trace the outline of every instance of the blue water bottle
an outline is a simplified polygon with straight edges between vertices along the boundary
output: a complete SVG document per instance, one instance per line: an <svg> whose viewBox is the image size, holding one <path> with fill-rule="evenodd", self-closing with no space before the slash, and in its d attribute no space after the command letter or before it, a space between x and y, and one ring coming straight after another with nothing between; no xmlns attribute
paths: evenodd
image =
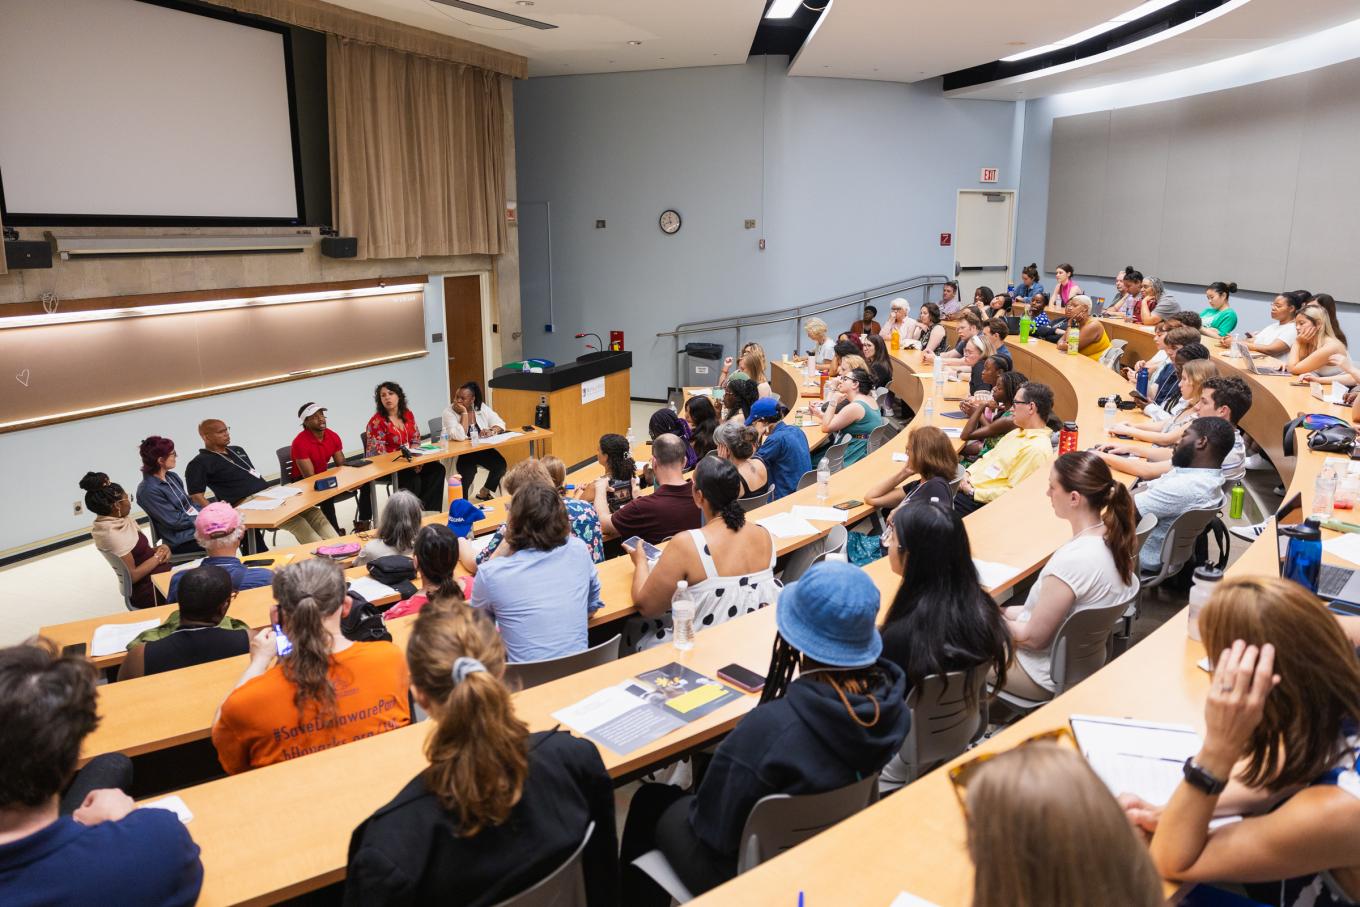
<svg viewBox="0 0 1360 907"><path fill-rule="evenodd" d="M1149 378L1149 372L1146 366L1138 369L1136 377L1136 388L1139 394L1146 398L1148 390Z"/></svg>
<svg viewBox="0 0 1360 907"><path fill-rule="evenodd" d="M1315 519L1307 519L1303 524L1278 527L1278 532L1289 539L1285 557L1284 578L1293 580L1316 595L1318 589L1322 554L1322 545L1319 524Z"/></svg>

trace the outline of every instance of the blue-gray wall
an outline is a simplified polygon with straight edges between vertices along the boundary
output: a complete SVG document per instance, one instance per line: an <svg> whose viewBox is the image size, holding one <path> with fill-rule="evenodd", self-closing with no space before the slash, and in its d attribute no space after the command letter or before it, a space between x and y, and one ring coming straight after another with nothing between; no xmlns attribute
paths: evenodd
<svg viewBox="0 0 1360 907"><path fill-rule="evenodd" d="M671 341L654 338L679 322L802 304L867 288L916 274L952 271L953 250L938 246L938 233L953 231L957 190L975 187L982 166L1000 167L1000 189L1016 189L1022 136L1017 104L942 99L938 81L915 85L786 76L786 59L769 57L734 66L533 79L515 84L518 190L525 217L520 234L524 264L523 324L525 353L563 361L584 351L573 332L623 329L635 357L633 395L659 398L673 381ZM529 271L546 265L542 225L531 221L535 201L550 205L554 334L543 330L548 317L544 280ZM748 333L775 354L792 348L792 330ZM661 234L656 219L669 206L679 210L685 224L675 237ZM746 217L758 220L757 230L743 229Z"/></svg>

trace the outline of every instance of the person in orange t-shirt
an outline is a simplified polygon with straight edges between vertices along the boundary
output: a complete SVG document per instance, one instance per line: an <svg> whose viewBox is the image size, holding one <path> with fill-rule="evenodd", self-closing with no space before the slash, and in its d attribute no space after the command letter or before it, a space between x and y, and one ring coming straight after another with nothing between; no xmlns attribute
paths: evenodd
<svg viewBox="0 0 1360 907"><path fill-rule="evenodd" d="M410 724L409 676L402 650L390 642L352 643L341 634L341 621L351 606L341 568L333 562L316 557L277 571L272 588L278 603L278 619L292 650L275 661L277 633L269 627L252 638L250 665L217 712L212 729L212 740L223 768L231 774L309 754Z"/></svg>

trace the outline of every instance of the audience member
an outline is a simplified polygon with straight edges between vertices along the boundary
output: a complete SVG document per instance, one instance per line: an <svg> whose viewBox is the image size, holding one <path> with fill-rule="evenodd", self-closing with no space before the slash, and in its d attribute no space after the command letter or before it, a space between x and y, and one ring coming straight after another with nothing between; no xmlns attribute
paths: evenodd
<svg viewBox="0 0 1360 907"><path fill-rule="evenodd" d="M833 343L828 337L828 328L826 322L819 318L813 317L805 320L803 324L806 335L813 343L813 348L807 353L818 364L828 362L833 358Z"/></svg>
<svg viewBox="0 0 1360 907"><path fill-rule="evenodd" d="M1037 263L1032 263L1022 268L1020 284L1015 287L1014 297L1018 300L1030 303L1034 294L1041 294L1048 295L1040 279Z"/></svg>
<svg viewBox="0 0 1360 907"><path fill-rule="evenodd" d="M1295 290L1290 294L1301 301L1300 308L1309 304L1314 304L1323 308L1328 314L1332 334L1341 341L1343 345L1347 345L1347 337L1340 323L1335 300L1331 294L1323 293L1314 295L1305 290Z"/></svg>
<svg viewBox="0 0 1360 907"><path fill-rule="evenodd" d="M471 607L482 610L496 620L511 662L539 661L577 653L586 650L588 614L601 607L599 577L587 546L571 533L567 511L555 488L544 482L531 482L517 490L510 503L505 529L504 551L480 565L471 598Z"/></svg>
<svg viewBox="0 0 1360 907"><path fill-rule="evenodd" d="M1141 297L1135 309L1135 321L1153 326L1168 316L1180 312L1180 306L1174 296L1166 291L1163 282L1158 278L1149 276L1144 278Z"/></svg>
<svg viewBox="0 0 1360 907"><path fill-rule="evenodd" d="M725 358L716 386L725 387L730 378L743 378L750 379L750 375L744 371L741 360L746 356L748 352L754 349L759 351L762 361L767 360L762 346L758 343L751 341L742 345L739 355L735 360L730 356Z"/></svg>
<svg viewBox="0 0 1360 907"><path fill-rule="evenodd" d="M838 379L835 389L835 394L823 413L821 426L824 433L834 435L833 443L848 443L844 453L843 465L848 466L861 460L867 453L868 436L884 422L872 393L873 381L865 370L856 368L848 375Z"/></svg>
<svg viewBox="0 0 1360 907"><path fill-rule="evenodd" d="M1072 265L1065 263L1058 265L1055 271L1056 283L1053 296L1058 306L1066 309L1073 298L1084 293L1082 289L1072 278L1074 273Z"/></svg>
<svg viewBox="0 0 1360 907"><path fill-rule="evenodd" d="M1013 907L1017 905L1102 904L1123 907L1163 907L1162 882L1147 853L1120 814L1120 807L1104 782L1076 750L1047 742L1032 742L985 761L979 759L960 767L958 784L966 784L966 797L961 795L968 823L967 844L974 867L971 907Z"/></svg>
<svg viewBox="0 0 1360 907"><path fill-rule="evenodd" d="M1234 431L1228 421L1214 417L1194 419L1186 429L1171 455L1171 467L1166 473L1151 481L1141 484L1134 497L1139 516L1156 515L1157 522L1144 542L1140 554L1140 569L1154 573L1160 568L1162 544L1176 518L1189 511L1216 507L1222 504L1223 462L1234 445Z"/></svg>
<svg viewBox="0 0 1360 907"><path fill-rule="evenodd" d="M150 519L155 530L173 554L196 554L200 550L194 539L194 520L199 511L190 498L179 475L173 472L177 457L174 443L170 439L153 435L143 440L139 446L143 477L136 490L137 500Z"/></svg>
<svg viewBox="0 0 1360 907"><path fill-rule="evenodd" d="M230 575L219 566L205 564L183 572L178 585L178 609L161 625L141 633L127 645L127 655L117 677L120 681L246 654L250 648L249 625L226 615L235 592Z"/></svg>
<svg viewBox="0 0 1360 907"><path fill-rule="evenodd" d="M1026 310L1032 322L1032 331L1044 336L1052 327L1052 323L1048 313L1048 297L1042 292L1036 292L1031 296Z"/></svg>
<svg viewBox="0 0 1360 907"><path fill-rule="evenodd" d="M1218 376L1218 366L1210 359L1199 359L1184 363L1180 370L1179 383L1179 399L1164 418L1141 424L1119 421L1110 426L1109 433L1112 437L1123 437L1165 447L1174 447L1185 427L1198 415L1198 405L1206 382Z"/></svg>
<svg viewBox="0 0 1360 907"><path fill-rule="evenodd" d="M1072 296L1066 307L1069 330L1076 327L1079 331L1078 353L1099 362L1105 352L1110 348L1111 342L1101 322L1091 316L1091 298L1085 295ZM1058 341L1058 348L1063 351L1068 351L1069 340L1065 337Z"/></svg>
<svg viewBox="0 0 1360 907"><path fill-rule="evenodd" d="M450 405L444 410L442 418L443 428L451 441L459 442L470 439L474 425L479 438L491 437L506 432L506 423L484 400L482 389L477 381L469 381L459 387ZM479 467L487 470L488 475L477 498L484 501L493 498L507 469L506 459L497 449L488 448L460 454L456 459L455 468L459 475L465 499L470 492Z"/></svg>
<svg viewBox="0 0 1360 907"><path fill-rule="evenodd" d="M1137 360L1133 367L1122 368L1122 374L1132 383L1136 382L1138 371L1146 367L1149 374L1149 392L1153 391L1152 386L1163 367L1171 360L1165 346L1165 337L1170 327L1171 321L1164 320L1153 327L1153 340L1156 351L1150 359L1144 360Z"/></svg>
<svg viewBox="0 0 1360 907"><path fill-rule="evenodd" d="M777 549L768 530L748 520L738 501L743 483L734 465L719 458L705 458L695 469L693 498L705 518L703 527L678 534L668 543L653 568L641 544L628 550L634 566L632 597L639 614L625 628L624 646L629 649L651 648L672 639L670 607L678 582L687 581L689 597L695 602L694 627L697 632L777 601L781 584L773 575Z"/></svg>
<svg viewBox="0 0 1360 907"><path fill-rule="evenodd" d="M85 505L96 517L91 527L91 535L96 549L120 560L126 567L132 580L131 601L134 608L148 608L156 605L156 594L151 575L169 571L170 549L164 544L152 547L134 519L130 517L131 501L122 487L109 481L107 474L100 472L89 472L80 480L80 486L85 492Z"/></svg>
<svg viewBox="0 0 1360 907"><path fill-rule="evenodd" d="M1225 283L1220 281L1210 284L1205 291L1207 306L1200 314L1202 321L1201 331L1204 335L1215 339L1232 334L1236 329L1238 321L1237 312L1230 307L1230 297L1239 289L1235 282Z"/></svg>
<svg viewBox="0 0 1360 907"><path fill-rule="evenodd" d="M602 478L595 482L593 502L606 539L637 536L655 545L680 532L700 527L700 510L693 502L692 482L685 478L686 446L680 438L672 434L661 434L653 441L651 467L657 486L652 494L637 497L617 510L612 510L608 500L608 481ZM757 403L757 409L769 399L772 403L774 398L764 398Z"/></svg>
<svg viewBox="0 0 1360 907"><path fill-rule="evenodd" d="M1251 902L1289 907L1354 904L1360 895L1360 843L1344 831L1360 824L1360 739L1360 662L1337 620L1316 597L1292 581L1271 576L1236 578L1222 582L1197 618L1201 636L1214 665L1205 707L1204 736L1198 753L1186 762L1184 778L1163 808L1126 793L1122 798L1130 820L1150 835L1150 853L1158 871L1168 879L1187 882L1242 882ZM1216 814L1243 815L1243 820L1212 833L1209 827Z"/></svg>
<svg viewBox="0 0 1360 907"><path fill-rule="evenodd" d="M388 621L420 612L429 601L460 603L465 602L465 595L456 575L460 553L460 540L447 526L434 524L421 528L416 537L412 557L421 586L416 594L389 608L382 616Z"/></svg>
<svg viewBox="0 0 1360 907"><path fill-rule="evenodd" d="M1297 336L1287 361L1287 369L1294 374L1310 378L1330 378L1339 374L1341 370L1329 361L1333 355L1346 353L1346 346L1334 333L1330 316L1321 306L1310 304L1301 309L1295 320Z"/></svg>
<svg viewBox="0 0 1360 907"><path fill-rule="evenodd" d="M911 722L905 703L905 679L899 666L881 657L882 642L875 626L881 595L864 571L845 563L829 562L813 565L797 583L785 589L775 613L778 634L760 705L744 717L718 747L694 795L669 785L645 784L633 795L622 841L623 902L632 905L667 904L668 896L628 864L642 854L659 847L688 889L698 895L735 876L742 828L753 806L764 796L812 794L839 789L880 770L899 749Z"/></svg>
<svg viewBox="0 0 1360 907"><path fill-rule="evenodd" d="M999 607L978 581L967 533L960 517L946 506L903 507L894 518L897 556L893 568L903 577L882 625L883 657L899 666L905 674L908 693L928 676L982 670L992 673L998 686L1004 684L1012 653L1012 643ZM913 778L910 768L895 755L880 775L880 791L895 790ZM965 713L976 715L978 707L976 688L963 680Z"/></svg>
<svg viewBox="0 0 1360 907"><path fill-rule="evenodd" d="M861 336L861 350L868 369L886 369L889 381L892 373L892 361L885 342L881 336L877 334ZM886 380L879 386L886 386Z"/></svg>
<svg viewBox="0 0 1360 907"><path fill-rule="evenodd" d="M591 504L583 500L569 498L564 500L571 532L585 544L595 564L604 561L603 539L598 516ZM545 459L541 460L532 459L521 461L511 468L504 481L505 492L512 497L521 489L533 483L546 484L558 491L559 497L564 495L560 483ZM480 565L500 553L505 553L501 546L506 531L503 525L495 531L482 549L478 552L466 541L460 543L460 559L464 568L475 575ZM552 457L563 470L562 461Z"/></svg>
<svg viewBox="0 0 1360 907"><path fill-rule="evenodd" d="M207 554L199 563L221 567L229 574L234 590L241 591L270 585L274 574L268 568L247 566L238 558L240 545L245 531L240 515L231 505L216 501L199 512L195 519L195 541ZM172 573L166 598L170 602L176 602L178 585L186 571Z"/></svg>
<svg viewBox="0 0 1360 907"><path fill-rule="evenodd" d="M1137 520L1131 495L1122 483L1115 481L1108 466L1091 451L1073 451L1058 457L1050 471L1048 497L1056 515L1070 524L1073 537L1057 549L1042 568L1023 605L1005 608L1006 625L1016 646L1015 663L1004 684L1005 690L1029 700L1051 699L1055 689L1051 675L1054 638L1065 620L1078 611L1104 608L1131 601L1140 588L1134 565Z"/></svg>
<svg viewBox="0 0 1360 907"><path fill-rule="evenodd" d="M662 435L671 435L681 442L684 448L685 458L683 469L687 471L693 468L697 462L698 457L692 443L692 432L690 426L671 408L660 408L653 413L649 420L648 433L653 442Z"/></svg>
<svg viewBox="0 0 1360 907"><path fill-rule="evenodd" d="M960 289L957 281L947 281L942 287L942 293L939 305L940 311L945 318L950 318L959 313L963 307L963 303L960 297Z"/></svg>
<svg viewBox="0 0 1360 907"><path fill-rule="evenodd" d="M1299 299L1289 294L1278 294L1273 301L1269 312L1274 321L1255 333L1247 332L1239 342L1245 344L1250 352L1263 354L1276 358L1282 364L1286 363L1297 336L1296 318L1302 305ZM1227 349L1235 340L1230 332L1220 338L1219 345Z"/></svg>
<svg viewBox="0 0 1360 907"><path fill-rule="evenodd" d="M632 455L630 445L624 436L610 433L601 437L596 459L604 469L603 479L606 485L607 505L610 511L617 510L633 500L637 484L637 467ZM594 502L596 487L600 479L577 488L577 497L587 502Z"/></svg>
<svg viewBox="0 0 1360 907"><path fill-rule="evenodd" d="M908 436L907 461L894 473L872 486L865 494L866 503L874 507L887 510L896 510L906 503L917 500L928 502L934 497L947 506L953 494L951 484L957 476L958 468L957 456L949 437L938 427L923 425L912 428Z"/></svg>
<svg viewBox="0 0 1360 907"><path fill-rule="evenodd" d="M918 321L914 325L912 339L916 341L924 352L936 355L943 353L947 348L947 332L942 322L943 317L936 303L924 303L921 308Z"/></svg>
<svg viewBox="0 0 1360 907"><path fill-rule="evenodd" d="M954 508L961 514L970 513L1000 496L1048 461L1052 453L1051 434L1046 424L1053 407L1053 392L1048 386L1032 381L1020 386L1013 401L1015 429L1000 439L993 449L973 463L966 472L954 497Z"/></svg>
<svg viewBox="0 0 1360 907"><path fill-rule="evenodd" d="M883 328L875 319L877 315L877 308L872 305L865 305L863 312L863 317L851 324L850 332L861 336L878 335Z"/></svg>
<svg viewBox="0 0 1360 907"><path fill-rule="evenodd" d="M539 461L547 472L550 483L557 491L566 506L572 533L585 543L590 552L593 562L598 564L604 560L603 537L598 515L590 502L571 496L566 483L566 464L558 457L551 455L540 457Z"/></svg>
<svg viewBox="0 0 1360 907"><path fill-rule="evenodd" d="M1185 326L1168 330L1164 341L1170 360L1157 376L1155 389L1150 385L1149 390L1156 408L1145 407L1144 413L1155 418L1170 412L1180 398L1179 377L1181 369L1186 362L1209 358L1208 349L1196 340L1199 335L1196 329Z"/></svg>
<svg viewBox="0 0 1360 907"><path fill-rule="evenodd" d="M991 317L990 309L994 294L989 287L977 287L974 292L972 302L967 308L975 312L984 322Z"/></svg>
<svg viewBox="0 0 1360 907"><path fill-rule="evenodd" d="M388 380L379 384L374 392L375 412L366 425L366 455L372 456L397 453L403 450L411 450L420 443L421 437L414 414L408 407L405 394L399 384ZM445 473L444 465L437 461L421 462L395 473L397 485L415 494L426 511L443 512ZM497 451L485 451L500 458ZM477 419L483 418L483 413L478 412Z"/></svg>
<svg viewBox="0 0 1360 907"><path fill-rule="evenodd" d="M1141 288L1143 275L1132 266L1128 266L1120 272L1116 280L1116 299L1104 309L1105 316L1131 317L1141 295Z"/></svg>
<svg viewBox="0 0 1360 907"><path fill-rule="evenodd" d="M848 357L862 362L861 348L858 342L845 339L837 341L833 349L834 356L827 370L828 375L833 376L842 374L842 369Z"/></svg>
<svg viewBox="0 0 1360 907"><path fill-rule="evenodd" d="M724 419L742 425L749 416L752 407L758 399L762 398L755 383L746 378L732 378L726 385L723 399Z"/></svg>
<svg viewBox="0 0 1360 907"><path fill-rule="evenodd" d="M198 430L204 445L187 466L185 476L187 492L196 507L203 508L209 504L205 493L210 490L218 500L235 506L270 486L242 447L231 445L230 427L221 419L208 419L199 423ZM278 527L291 533L301 545L337 537L338 533L319 509L313 506ZM262 532L254 530L257 537L256 550L264 550ZM280 482L288 480L281 476Z"/></svg>
<svg viewBox="0 0 1360 907"><path fill-rule="evenodd" d="M713 435L718 423L718 415L711 397L707 395L697 395L686 399L684 407L684 419L690 428L693 446L696 454L696 458L701 459L715 450Z"/></svg>
<svg viewBox="0 0 1360 907"><path fill-rule="evenodd" d="M995 377L991 390L990 402L982 396L968 398L960 403L961 408L967 415L967 419L959 437L965 442L963 458L967 466L994 448L999 440L1016 427L1014 420L1014 400L1019 388L1029 380L1022 372L1000 370L1000 364L992 358L992 371ZM984 382L988 372L983 373Z"/></svg>
<svg viewBox="0 0 1360 907"><path fill-rule="evenodd" d="M591 823L595 825L581 857L586 903L610 907L617 903L618 859L613 785L594 744L557 729L532 733L518 717L504 679L505 651L491 623L455 604L442 602L425 609L415 623L407 650L413 697L435 725L424 751L430 764L352 833L343 902L348 905L439 903L498 904L546 878L579 847Z"/></svg>
<svg viewBox="0 0 1360 907"><path fill-rule="evenodd" d="M82 742L98 725L94 668L82 655L60 655L50 640L0 650L0 757L4 770L0 783L0 901L10 907L67 904L123 904L194 905L204 877L198 848L175 813L166 809L138 808L129 795L111 785L130 782L130 762L120 754L98 756L77 774Z"/></svg>
<svg viewBox="0 0 1360 907"><path fill-rule="evenodd" d="M415 538L422 526L422 511L420 501L408 491L399 489L388 497L383 509L378 527L378 537L366 542L355 560L355 565L364 565L383 557L393 556L410 557L413 551Z"/></svg>
<svg viewBox="0 0 1360 907"><path fill-rule="evenodd" d="M989 355L999 356L1007 361L1008 367L1013 364L1011 351L1006 347L1005 343L1009 330L1004 317L998 316L993 316L983 320L981 334L989 349Z"/></svg>
<svg viewBox="0 0 1360 907"><path fill-rule="evenodd" d="M341 622L352 606L342 570L336 562L313 557L282 569L274 576L273 589L277 604L276 626L262 630L251 639L249 666L219 709L212 727L212 740L223 768L230 774L303 756L409 724L408 675L400 650L390 641L353 643L341 633Z"/></svg>
<svg viewBox="0 0 1360 907"><path fill-rule="evenodd" d="M878 333L890 343L893 331L898 331L899 345L910 338L910 326L912 322L910 316L910 307L907 299L899 297L891 300L889 316Z"/></svg>
<svg viewBox="0 0 1360 907"><path fill-rule="evenodd" d="M729 422L718 426L714 433L714 440L717 456L731 463L737 470L742 499L765 496L772 488L772 481L765 463L756 453L759 436L755 429L742 425L736 425Z"/></svg>
<svg viewBox="0 0 1360 907"><path fill-rule="evenodd" d="M947 364L957 364L964 357L964 350L969 340L981 334L983 321L970 311L963 311L960 316L957 325L958 340L953 349L940 354L940 358ZM936 356L928 349L921 354L924 362L931 363Z"/></svg>

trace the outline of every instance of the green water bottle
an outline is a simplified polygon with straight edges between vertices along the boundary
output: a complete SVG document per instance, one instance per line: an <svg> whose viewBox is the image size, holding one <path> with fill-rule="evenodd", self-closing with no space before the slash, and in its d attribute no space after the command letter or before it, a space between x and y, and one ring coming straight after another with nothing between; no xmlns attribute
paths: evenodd
<svg viewBox="0 0 1360 907"><path fill-rule="evenodd" d="M1241 481L1238 481L1231 490L1230 497L1230 501L1229 516L1234 519L1239 519L1243 516L1245 490Z"/></svg>
<svg viewBox="0 0 1360 907"><path fill-rule="evenodd" d="M1019 325L1019 335L1021 344L1027 343L1033 326L1033 322L1027 312L1020 318Z"/></svg>

